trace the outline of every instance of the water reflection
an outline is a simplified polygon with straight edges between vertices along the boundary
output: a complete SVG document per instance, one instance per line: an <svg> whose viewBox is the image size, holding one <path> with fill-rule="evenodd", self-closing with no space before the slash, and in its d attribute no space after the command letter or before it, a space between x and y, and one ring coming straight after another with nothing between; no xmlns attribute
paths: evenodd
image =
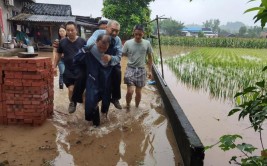
<svg viewBox="0 0 267 166"><path fill-rule="evenodd" d="M73 156L71 154L67 153L63 146L66 145L68 150L70 149L70 144L65 140L68 133L65 129L57 125L55 125L57 129L58 133L57 131L56 143L57 141L57 149L59 153L59 155L54 159L53 164L56 165L66 165L73 166L75 165L74 162Z"/></svg>
<svg viewBox="0 0 267 166"><path fill-rule="evenodd" d="M247 119L238 122L238 115L236 115L229 117L227 115L229 111L233 108L233 103L229 100L221 101L215 98L211 98L209 93L202 90L196 90L188 87L178 79L176 79L174 74L166 64L164 67L165 79L169 87L185 113L196 132L200 138L204 146L210 145L216 143L221 136L227 134L240 134L243 138L243 142L249 143L256 147L261 147L259 139L259 133L255 133L253 129L250 126L249 120ZM212 148L212 149L205 152L205 157L204 166L222 166L229 165L228 162L233 155L241 156L240 151L233 150L228 152L224 152L217 147ZM263 138L267 138L267 130L263 130ZM255 154L260 154L259 150L257 150ZM263 127L266 128L267 124Z"/></svg>
<svg viewBox="0 0 267 166"><path fill-rule="evenodd" d="M151 86L145 87L142 101L139 108L132 107L130 112L124 109L120 110L115 109L113 105L111 107L108 115L108 119L101 117L101 123L100 127L93 127L91 123L84 120L84 110L82 105L77 105L77 111L73 114L66 113L68 105L67 90L64 86L63 90L56 89L58 86L57 79L55 79L55 99L53 123L56 127L58 131L56 140L59 154L54 161L54 165L115 165L119 166L132 165L177 165L178 162L182 164L179 151L176 147L174 136L170 133L172 132L163 111L160 98L155 87ZM125 96L125 85L123 85L122 96Z"/></svg>
<svg viewBox="0 0 267 166"><path fill-rule="evenodd" d="M261 67L266 60L265 54L266 50L232 49L227 50L223 49L217 53L218 49L208 48L212 53L205 59L204 55L207 50L201 48L197 54L198 49L194 48L189 55L181 56L174 54L175 58L172 58L168 53L175 52L175 47L167 47L168 51L166 58L165 55L165 49L163 46L163 52L165 59L169 59L165 65L164 63L164 73L167 84L176 98L202 142L204 146L213 144L217 142L220 136L227 134L238 134L243 136L243 142L249 143L256 147L261 147L259 139L259 133L255 133L253 129L249 128L250 124L248 118L238 122L238 115L228 117L227 114L234 106L232 101L233 95L244 86L252 83L259 78L266 78L266 75L262 75ZM240 151L232 150L234 151L224 152L217 147L214 148L205 152L205 166L222 166L229 165L228 162L233 155L241 156ZM241 54L240 62L238 62L238 58L234 57L238 54ZM265 130L263 134L263 138L267 138L267 131ZM223 58L219 56L223 56L224 60L223 62L218 62ZM260 151L258 149L255 154L259 155ZM220 55L215 58L214 55ZM251 55L255 55L253 59ZM242 67L246 65L249 67ZM159 67L159 71L161 71L160 66ZM266 128L267 124L263 127Z"/></svg>

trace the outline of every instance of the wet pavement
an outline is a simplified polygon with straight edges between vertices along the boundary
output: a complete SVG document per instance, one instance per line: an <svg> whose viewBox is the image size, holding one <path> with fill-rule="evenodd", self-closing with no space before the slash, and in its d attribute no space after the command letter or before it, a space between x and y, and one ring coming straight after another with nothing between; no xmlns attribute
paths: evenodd
<svg viewBox="0 0 267 166"><path fill-rule="evenodd" d="M91 122L86 121L84 117L84 108L82 104L78 104L76 112L72 114L67 113L68 104L69 104L66 86L63 90L59 89L58 81L58 77L54 78L54 114L52 119L46 121L46 123L39 127L39 135L36 129L32 129L28 127L14 126L0 126L0 161L7 160L12 164L12 153L1 154L6 151L14 144L27 150L28 147L23 147L23 144L18 142L18 135L21 129L34 130L31 138L24 132L28 139L32 139L32 145L28 145L33 149L37 150L37 154L33 155L29 158L17 148L19 154L14 165L18 164L27 165L30 163L39 164L47 164L59 166L63 165L78 166L91 165L89 166L110 165L124 166L127 165L164 165L168 166L177 165L183 165L172 131L171 127L162 108L162 102L156 88L152 85L148 85L143 89L142 100L138 108L136 109L132 100L130 112L124 108L120 111L111 104L108 114L108 119L101 115L101 123L99 127L94 127ZM122 98L120 101L123 106L125 106L126 85L122 84ZM39 141L40 143L33 141L38 137L42 138L44 134L49 138ZM52 56L51 52L39 53L39 56ZM53 155L44 159L44 151L48 152ZM126 61L123 57L122 64L122 69L125 69ZM7 133L11 129L18 131L17 133ZM49 129L49 131L40 132L40 130L46 130Z"/></svg>

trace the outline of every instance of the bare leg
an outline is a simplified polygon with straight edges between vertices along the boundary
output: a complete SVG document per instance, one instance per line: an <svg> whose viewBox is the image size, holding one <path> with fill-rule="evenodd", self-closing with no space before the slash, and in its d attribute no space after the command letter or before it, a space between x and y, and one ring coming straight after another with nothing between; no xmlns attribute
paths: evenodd
<svg viewBox="0 0 267 166"><path fill-rule="evenodd" d="M132 99L132 97L134 90L134 86L128 85L127 86L127 90L126 99L127 107L129 107Z"/></svg>
<svg viewBox="0 0 267 166"><path fill-rule="evenodd" d="M83 94L83 107L85 108L86 95L86 89Z"/></svg>
<svg viewBox="0 0 267 166"><path fill-rule="evenodd" d="M68 86L68 95L70 102L73 100L71 99L72 97L74 86L75 85L72 85Z"/></svg>
<svg viewBox="0 0 267 166"><path fill-rule="evenodd" d="M135 106L138 107L141 100L141 98L142 94L141 96L142 87L136 87L135 94L136 92L135 101Z"/></svg>
<svg viewBox="0 0 267 166"><path fill-rule="evenodd" d="M72 85L68 87L68 94L70 102L69 105L68 111L70 114L75 112L76 110L76 102L73 102L72 99L73 93L74 85Z"/></svg>

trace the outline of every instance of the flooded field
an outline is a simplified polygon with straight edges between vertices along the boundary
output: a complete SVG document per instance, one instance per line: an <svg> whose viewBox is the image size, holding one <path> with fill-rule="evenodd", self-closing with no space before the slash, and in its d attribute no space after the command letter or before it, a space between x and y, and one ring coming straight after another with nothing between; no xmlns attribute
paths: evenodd
<svg viewBox="0 0 267 166"><path fill-rule="evenodd" d="M196 131L205 147L206 146L216 143L221 136L227 134L240 134L243 138L243 142L249 143L256 147L261 148L259 137L259 133L255 133L253 129L248 127L251 127L248 119L243 120L239 122L237 116L227 117L228 113L234 106L232 100L228 100L220 99L216 98L205 90L201 89L192 88L191 84L182 83L171 70L167 65L164 65L164 78L172 92L188 118L190 122ZM234 154L238 156L243 155L238 151L234 151L224 152L217 147L215 147L205 152L204 166L222 166L229 165L228 161L229 161ZM168 58L172 54L176 55L182 53L182 57L191 50L187 49L183 51L178 49L176 50L166 49L165 47L166 55L168 55L163 58ZM267 138L267 131L263 130L263 138ZM260 155L260 151L257 149L257 155ZM267 128L267 123L264 125L265 130Z"/></svg>

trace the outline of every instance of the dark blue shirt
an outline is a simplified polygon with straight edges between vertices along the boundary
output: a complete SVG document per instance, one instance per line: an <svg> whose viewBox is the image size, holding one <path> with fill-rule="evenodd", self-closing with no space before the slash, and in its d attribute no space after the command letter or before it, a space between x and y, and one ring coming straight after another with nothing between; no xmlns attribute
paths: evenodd
<svg viewBox="0 0 267 166"><path fill-rule="evenodd" d="M79 37L73 42L72 42L67 38L62 39L59 44L59 46L57 52L59 53L63 53L64 55L64 60L65 68L70 71L73 71L74 69L73 62L73 58L82 47L86 45L86 41L80 37Z"/></svg>

